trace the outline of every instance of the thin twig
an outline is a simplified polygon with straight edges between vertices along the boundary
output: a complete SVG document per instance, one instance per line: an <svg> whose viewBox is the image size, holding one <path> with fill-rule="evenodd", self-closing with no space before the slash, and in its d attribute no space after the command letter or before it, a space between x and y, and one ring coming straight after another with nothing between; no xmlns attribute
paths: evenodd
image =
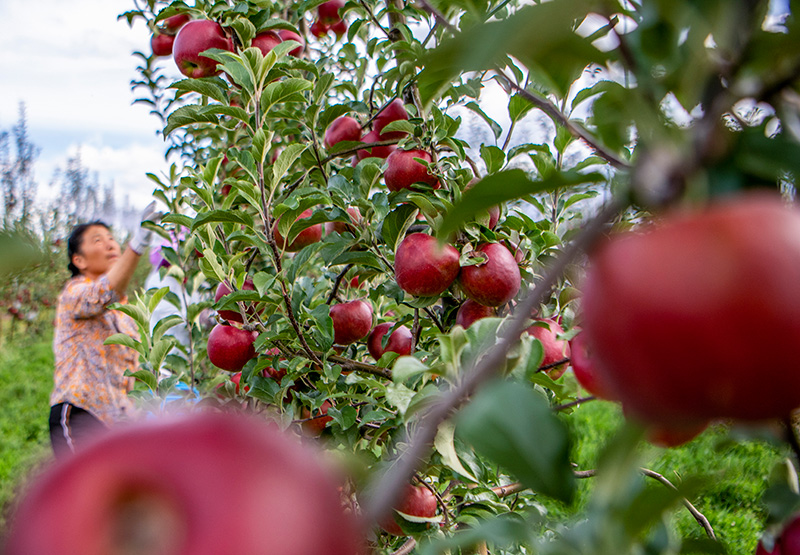
<svg viewBox="0 0 800 555"><path fill-rule="evenodd" d="M595 396L586 396L588 397L578 398L571 402L556 406L552 407L552 411L556 412L570 408L579 405L583 403L592 401L597 399Z"/></svg>
<svg viewBox="0 0 800 555"><path fill-rule="evenodd" d="M696 520L704 529L709 538L716 541L716 537L714 531L707 518L699 511L695 507L688 499L682 497L682 502ZM645 475L658 481L668 487L676 491L678 491L676 487L664 476L654 471L644 468L640 468L640 471Z"/></svg>

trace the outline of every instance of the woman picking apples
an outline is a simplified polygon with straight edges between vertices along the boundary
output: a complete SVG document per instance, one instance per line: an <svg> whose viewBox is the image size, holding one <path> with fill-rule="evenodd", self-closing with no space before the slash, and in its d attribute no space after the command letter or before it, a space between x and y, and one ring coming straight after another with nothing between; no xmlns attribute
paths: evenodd
<svg viewBox="0 0 800 555"><path fill-rule="evenodd" d="M54 338L55 369L49 422L51 442L56 456L61 457L73 452L91 438L116 422L130 416L134 408L127 395L133 382L124 376L126 370L135 371L138 366L138 354L132 349L119 345L105 345L104 340L118 332L138 336L136 325L127 315L107 309L112 302L125 302L127 287L152 233L140 226L123 253L106 223L95 221L75 226L68 239L69 268L72 275L59 296L56 314ZM158 221L160 217L153 201L143 212L142 221Z"/></svg>

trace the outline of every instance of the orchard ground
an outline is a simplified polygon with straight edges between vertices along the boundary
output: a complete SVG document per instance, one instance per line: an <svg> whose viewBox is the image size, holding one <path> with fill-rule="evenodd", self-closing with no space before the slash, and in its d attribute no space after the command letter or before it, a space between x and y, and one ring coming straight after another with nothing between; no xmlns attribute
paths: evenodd
<svg viewBox="0 0 800 555"><path fill-rule="evenodd" d="M683 475L709 475L707 486L700 497L690 500L709 520L719 538L731 555L752 554L764 524L765 515L761 498L772 470L789 455L787 449L762 442L732 442L727 428L721 425L712 427L686 446L667 450L656 448L647 449L646 467L679 484ZM52 460L46 423L53 368L52 328L31 336L19 325L10 341L7 336L9 327L6 321L3 336L0 340L0 406L5 408L0 414L0 528L0 538L4 535L14 498L32 474ZM596 401L579 406L567 421L575 441L572 459L580 470L595 469L598 455L606 441L623 421L616 404ZM587 503L591 487L591 479L581 480L578 501L573 508L540 498L550 516L567 519L581 513ZM687 510L678 510L674 522L677 533L685 538L702 538L706 534ZM652 487L664 487L653 480Z"/></svg>

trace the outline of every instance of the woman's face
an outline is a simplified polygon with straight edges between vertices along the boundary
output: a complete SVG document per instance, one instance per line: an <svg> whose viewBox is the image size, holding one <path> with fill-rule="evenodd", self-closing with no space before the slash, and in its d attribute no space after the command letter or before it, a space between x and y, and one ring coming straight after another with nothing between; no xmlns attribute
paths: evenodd
<svg viewBox="0 0 800 555"><path fill-rule="evenodd" d="M72 263L80 270L81 274L92 279L96 279L107 272L120 256L121 252L120 247L108 229L99 225L89 227L83 234L78 252L72 257Z"/></svg>

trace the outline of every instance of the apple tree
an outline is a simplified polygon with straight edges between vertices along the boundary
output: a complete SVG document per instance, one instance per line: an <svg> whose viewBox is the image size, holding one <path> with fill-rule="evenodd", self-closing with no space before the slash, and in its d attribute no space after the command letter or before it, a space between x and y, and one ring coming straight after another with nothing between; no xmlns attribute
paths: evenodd
<svg viewBox="0 0 800 555"><path fill-rule="evenodd" d="M687 500L703 483L688 476L679 487L645 488L636 447L643 437L680 444L718 418L789 419L788 409L800 405L792 379L795 311L792 275L798 265L796 218L773 206L754 222L748 206L754 188L793 200L798 157L796 80L800 66L800 34L791 15L780 21L766 1L575 1L348 0L144 2L122 15L132 24L143 21L169 45L136 53L141 62L134 88L159 120L173 167L168 176L150 176L168 213L156 229L164 239L165 273L184 286L180 295L163 289L143 294L124 310L140 323L142 341L129 342L143 357L139 397L165 399L181 382L195 391L200 404L253 411L290 429L311 435L352 465L351 481L341 493L373 527L368 541L375 552L553 553L724 552L707 520ZM675 208L714 205L725 196L744 203L725 236L696 258L693 245L717 227L702 224L661 243L644 243L634 254L609 254L601 276L592 278L591 312L581 312L586 263L611 235L669 218ZM733 412L712 402L716 394L746 400L755 381L748 369L731 385L712 350L737 349L715 330L756 326L746 311L763 309L766 329L784 328L768 361L786 377L751 398L759 410ZM565 424L574 405L590 400L584 387L595 395L621 401L633 421L609 444L599 470L577 469L570 464L570 437ZM680 387L660 390L671 369L641 361L662 356L673 367L696 357L709 385L679 412ZM596 484L584 519L566 523L550 519L541 500L573 501L578 479L591 475ZM686 502L709 539L684 541L670 533L664 518ZM786 479L773 492L774 537L799 503ZM646 403L635 403L616 367L635 371L641 365L654 383ZM679 350L681 321L700 311L705 340ZM752 231L755 244L781 245L760 259L753 244L717 257L719 241L740 245ZM745 281L719 305L703 304L729 283L719 276L729 272ZM153 323L149 317L160 302L173 303L179 313ZM189 341L180 344L165 332L178 324L189 330ZM788 392L779 408L768 408L776 390ZM663 295L664 304L636 310ZM695 280L704 287L685 300ZM603 331L603 317L620 324ZM648 272L636 266L647 255Z"/></svg>

